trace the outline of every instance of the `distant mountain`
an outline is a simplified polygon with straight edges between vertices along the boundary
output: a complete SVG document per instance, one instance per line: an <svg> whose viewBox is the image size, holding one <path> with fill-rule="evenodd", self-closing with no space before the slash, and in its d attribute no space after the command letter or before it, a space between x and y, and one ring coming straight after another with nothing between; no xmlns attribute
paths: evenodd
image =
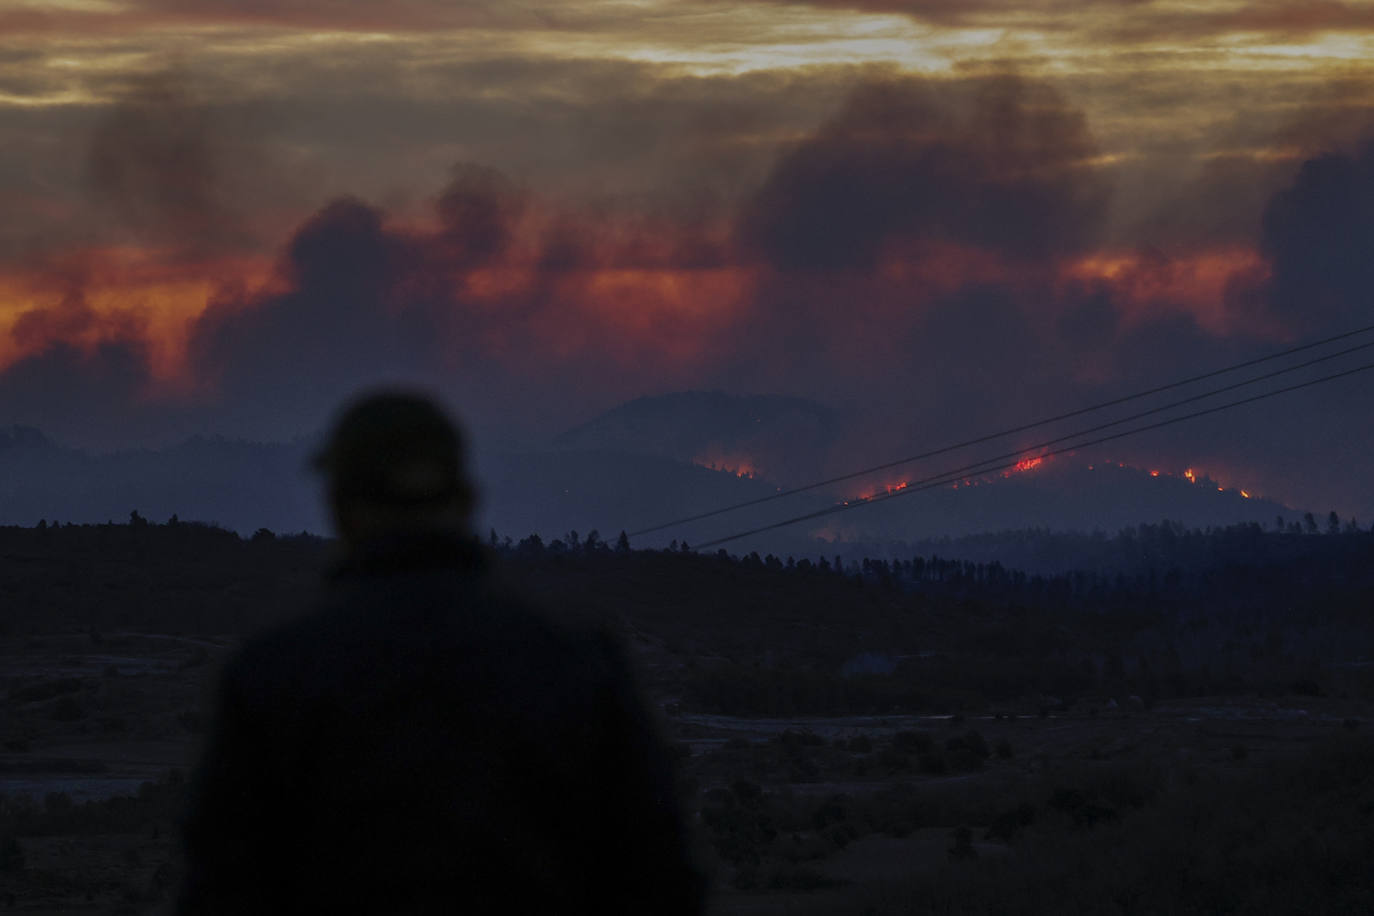
<svg viewBox="0 0 1374 916"><path fill-rule="evenodd" d="M134 510L150 520L163 521L175 513L182 519L213 522L248 534L264 526L279 532L320 531L325 527L323 513L306 470L308 449L304 443L259 443L200 437L161 450L141 449L98 454L57 444L32 427L0 428L0 524L33 525L39 520L87 522L126 521Z"/></svg>
<svg viewBox="0 0 1374 916"><path fill-rule="evenodd" d="M889 480L883 485L865 481L802 494L683 526L668 532L695 545L799 516L818 514L799 523L730 542L726 547L732 552L788 552L797 554L908 555L911 545L930 545L978 534L1032 529L1113 534L1124 528L1169 520L1190 528L1219 527L1255 521L1271 529L1277 516L1289 523L1301 519L1302 513L1273 501L1220 486L1210 478L1178 476L1066 457L1015 473L970 478L931 489L900 488L902 480ZM892 492L892 498L866 501L863 496ZM968 555L985 562L998 557L973 551ZM847 500L850 504L839 512L828 512Z"/></svg>
<svg viewBox="0 0 1374 916"><path fill-rule="evenodd" d="M722 470L779 481L812 475L818 457L834 446L841 423L837 412L816 402L800 398L776 396L736 396L717 391L690 391L632 400L558 436L553 443L556 449L651 455Z"/></svg>
<svg viewBox="0 0 1374 916"><path fill-rule="evenodd" d="M850 541L925 541L1032 528L1065 531L1113 533L1135 525L1171 520L1190 528L1220 527L1253 521L1272 528L1277 517L1283 517L1286 523L1302 519L1302 512L1236 488L1224 488L1208 477L1177 475L1065 456L1019 472L971 478L953 485L903 495L872 505L865 505L814 523L813 535Z"/></svg>
<svg viewBox="0 0 1374 916"><path fill-rule="evenodd" d="M518 539L534 531L549 539L576 529L581 535L596 529L604 540L613 540L621 530L634 531L706 510L767 496L776 488L762 481L657 456L611 451L568 451L491 455L481 460L476 472L482 486L481 531L493 526L499 533ZM685 537L681 531L670 531L634 543L651 547Z"/></svg>
<svg viewBox="0 0 1374 916"><path fill-rule="evenodd" d="M902 483L889 474L772 501L782 485L768 474L768 448L803 455L803 443L825 442L841 421L835 412L801 399L735 398L715 393L689 393L634 401L559 437L557 449L525 452L478 452L473 463L482 497L477 529L519 539L534 531L546 539L597 529L603 539L749 501L750 507L634 538L635 546L665 546L675 539L696 545L851 501L851 508L728 543L728 551L802 555L839 553L906 554L914 545L942 543L984 533L1032 529L1110 533L1143 523L1174 521L1191 528L1258 522L1271 529L1277 516L1298 521L1303 512L1214 483L1065 455L1003 476L998 473L866 505L861 497ZM34 428L0 429L0 524L34 525L38 520L87 522L124 521L134 509L150 520L210 521L249 535L262 526L280 533L329 531L318 483L306 472L309 443L258 443L199 437L171 447L96 454L54 443ZM736 466L725 460L735 450L761 465ZM909 470L910 481L941 469L933 466ZM989 548L985 542L971 556L990 561ZM716 469L710 469L709 448L721 449Z"/></svg>
<svg viewBox="0 0 1374 916"><path fill-rule="evenodd" d="M0 428L0 524L32 526L39 521L89 523L128 520L132 512L161 523L174 514L182 520L212 522L248 535L263 526L279 533L329 532L320 484L308 471L309 444L304 441L283 444L196 437L168 448L130 450L101 454L59 445L31 427ZM620 452L563 450L526 453L478 453L474 461L480 492L479 531L493 528L516 539L536 531L547 539L598 528L603 539L712 507L768 495L775 489L764 482L658 456ZM662 542L681 536L670 532Z"/></svg>
<svg viewBox="0 0 1374 916"><path fill-rule="evenodd" d="M1142 523L1172 519L1194 528L1257 521L1270 526L1277 515L1289 520L1302 515L1278 503L1220 487L1215 481L1162 474L1081 457L1064 456L1046 461L1027 461L1026 467L864 505L861 498L902 483L903 469L911 482L963 462L963 458L891 471L705 520L664 532L696 544L826 509L848 500L853 508L729 544L731 550L808 552L829 541L879 545L1029 528L1109 533ZM683 392L631 401L557 437L554 444L561 450L657 456L751 476L785 488L834 475L844 431L854 419L812 401L781 397L740 397L718 392ZM695 514L731 504L725 499L682 512L660 511L662 519ZM662 487L643 492L648 504L676 492L676 485L665 480Z"/></svg>

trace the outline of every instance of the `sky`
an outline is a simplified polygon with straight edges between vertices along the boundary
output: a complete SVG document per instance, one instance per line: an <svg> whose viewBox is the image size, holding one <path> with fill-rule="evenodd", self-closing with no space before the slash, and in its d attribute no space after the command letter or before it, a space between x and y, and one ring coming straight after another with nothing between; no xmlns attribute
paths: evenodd
<svg viewBox="0 0 1374 916"><path fill-rule="evenodd" d="M815 459L817 471L843 470L1052 414L1367 324L1374 278L1374 3L1266 0L843 0L668 0L495 2L267 0L0 0L0 422L33 425L66 443L99 449L166 444L198 433L281 441L317 430L345 396L377 381L422 384L440 392L488 447L532 447L631 398L687 390L805 396L854 418L842 445ZM1191 467L1294 505L1374 516L1370 374L1112 447L1139 466Z"/></svg>

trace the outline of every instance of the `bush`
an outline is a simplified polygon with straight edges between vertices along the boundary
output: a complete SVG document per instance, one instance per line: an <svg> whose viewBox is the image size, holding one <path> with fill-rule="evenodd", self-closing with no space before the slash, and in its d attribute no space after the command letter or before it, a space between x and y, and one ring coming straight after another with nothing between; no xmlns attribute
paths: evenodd
<svg viewBox="0 0 1374 916"><path fill-rule="evenodd" d="M907 755L894 747L889 747L883 749L877 756L877 760L880 765L894 771L907 770L910 766L910 761Z"/></svg>
<svg viewBox="0 0 1374 916"><path fill-rule="evenodd" d="M740 868L759 865L766 849L778 834L772 816L765 806L761 786L740 779L728 790L716 790L708 794L706 803L701 810L702 822L709 831L712 844L723 860Z"/></svg>
<svg viewBox="0 0 1374 916"><path fill-rule="evenodd" d="M950 857L954 859L969 859L977 856L977 851L972 844L972 829L967 826L960 826L951 832L952 845L948 851Z"/></svg>
<svg viewBox="0 0 1374 916"><path fill-rule="evenodd" d="M935 743L934 739L928 732L908 730L897 732L892 738L893 747L907 753L924 753L934 749Z"/></svg>
<svg viewBox="0 0 1374 916"><path fill-rule="evenodd" d="M52 717L58 721L69 722L84 718L86 712L79 701L71 695L62 695L53 706Z"/></svg>
<svg viewBox="0 0 1374 916"><path fill-rule="evenodd" d="M10 699L19 702L32 702L50 699L56 696L79 691L83 685L81 679L73 677L69 677L22 686L12 687L9 691Z"/></svg>
<svg viewBox="0 0 1374 916"><path fill-rule="evenodd" d="M844 795L828 797L813 813L811 821L814 828L818 830L823 830L833 824L843 823L849 818L848 803L849 799Z"/></svg>
<svg viewBox="0 0 1374 916"><path fill-rule="evenodd" d="M967 747L959 746L948 753L946 757L949 767L957 772L970 772L982 769L984 758Z"/></svg>
<svg viewBox="0 0 1374 916"><path fill-rule="evenodd" d="M777 868L769 877L768 888L776 890L812 891L845 883L828 877L813 867L805 866L792 866Z"/></svg>
<svg viewBox="0 0 1374 916"><path fill-rule="evenodd" d="M943 775L948 771L949 766L944 753L938 749L934 749L926 753L921 754L918 759L920 770L925 773L933 775Z"/></svg>
<svg viewBox="0 0 1374 916"><path fill-rule="evenodd" d="M60 816L70 812L73 806L71 796L65 792L48 792L44 799L44 808L49 815Z"/></svg>
<svg viewBox="0 0 1374 916"><path fill-rule="evenodd" d="M1054 790L1049 803L1051 807L1072 817L1075 826L1089 828L1101 823L1110 823L1119 819L1119 813L1114 809L1103 805L1096 799L1078 789L1061 787Z"/></svg>
<svg viewBox="0 0 1374 916"><path fill-rule="evenodd" d="M1033 806L1027 803L1022 803L1016 807L1003 811L995 817L986 832L985 838L1009 843L1015 839L1023 829L1033 823L1035 818L1035 810Z"/></svg>
<svg viewBox="0 0 1374 916"><path fill-rule="evenodd" d="M966 750L977 757L980 761L989 757L991 753L986 741L979 732L971 730L963 735L948 739L946 743L946 750L952 752Z"/></svg>
<svg viewBox="0 0 1374 916"><path fill-rule="evenodd" d="M16 837L10 834L0 835L0 873L15 873L23 870L25 863L24 853Z"/></svg>

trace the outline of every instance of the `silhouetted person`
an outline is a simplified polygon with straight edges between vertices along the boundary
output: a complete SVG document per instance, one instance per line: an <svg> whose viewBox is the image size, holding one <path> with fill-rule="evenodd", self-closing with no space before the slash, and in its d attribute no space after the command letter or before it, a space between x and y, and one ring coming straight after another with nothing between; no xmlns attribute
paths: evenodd
<svg viewBox="0 0 1374 916"><path fill-rule="evenodd" d="M430 401L407 393L384 393L361 399L343 413L318 464L327 476L333 517L347 556L312 614L248 642L225 669L217 720L196 779L186 825L187 877L179 903L181 913L693 913L700 909L702 884L689 859L668 763L617 642L598 630L566 626L505 593L495 584L467 525L474 500L458 431Z"/></svg>

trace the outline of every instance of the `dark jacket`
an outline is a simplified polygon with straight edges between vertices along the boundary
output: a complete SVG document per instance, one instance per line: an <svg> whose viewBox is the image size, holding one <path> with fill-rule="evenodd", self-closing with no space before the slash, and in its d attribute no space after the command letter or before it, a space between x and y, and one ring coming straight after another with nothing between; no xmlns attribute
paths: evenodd
<svg viewBox="0 0 1374 916"><path fill-rule="evenodd" d="M597 630L567 627L495 588L475 546L452 538L402 539L361 552L337 577L322 607L307 617L250 641L226 667L217 721L196 780L186 826L187 876L179 906L182 913L694 913L700 909L702 885L689 860L667 760L617 642Z"/></svg>

